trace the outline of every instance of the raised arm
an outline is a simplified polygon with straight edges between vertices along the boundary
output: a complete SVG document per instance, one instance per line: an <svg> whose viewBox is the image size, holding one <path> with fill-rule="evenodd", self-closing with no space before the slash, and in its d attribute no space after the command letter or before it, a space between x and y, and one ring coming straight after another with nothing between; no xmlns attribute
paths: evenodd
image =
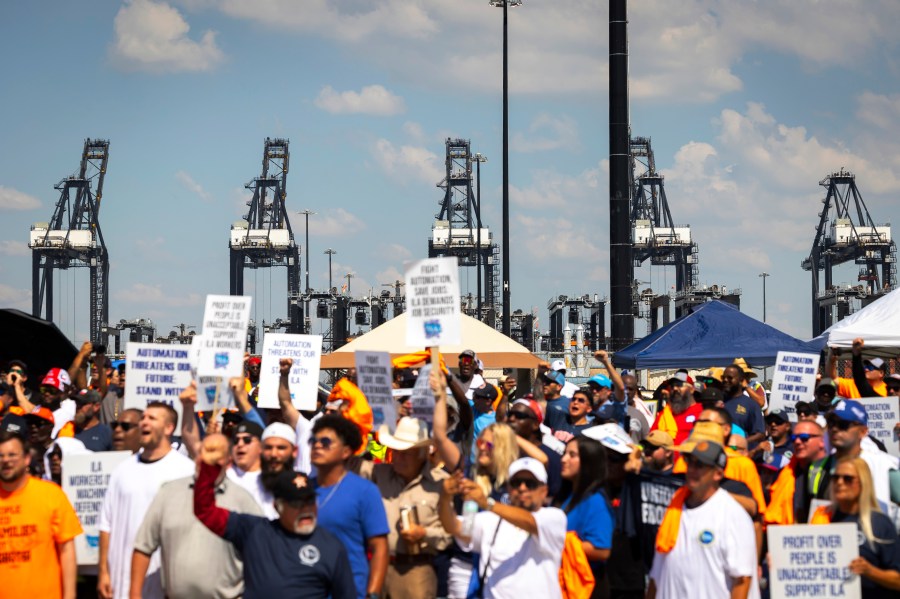
<svg viewBox="0 0 900 599"><path fill-rule="evenodd" d="M179 396L182 406L182 425L181 430L182 442L188 453L191 458L195 458L199 450L201 439L200 433L195 414L195 407L197 400L197 389L195 380L190 383Z"/></svg>
<svg viewBox="0 0 900 599"><path fill-rule="evenodd" d="M93 344L89 341L84 341L78 353L69 367L68 371L73 387L76 391L87 387L87 383L85 373L85 361L93 350Z"/></svg>
<svg viewBox="0 0 900 599"><path fill-rule="evenodd" d="M460 381L451 374L449 377L445 377L447 385L451 390L458 407L459 421L459 426L464 430L469 430L474 420L472 409L462 389Z"/></svg>
<svg viewBox="0 0 900 599"><path fill-rule="evenodd" d="M200 451L199 468L194 486L194 495L193 506L195 516L211 531L220 537L224 535L229 514L228 510L218 507L215 502L215 484L222 470L228 462L229 456L229 447L227 438L220 434L206 436L201 446Z"/></svg>
<svg viewBox="0 0 900 599"><path fill-rule="evenodd" d="M864 346L864 341L861 337L853 340L852 354L852 374L854 382L860 394L860 397L877 397L879 395L871 385L866 377L865 371L862 359L862 350Z"/></svg>
<svg viewBox="0 0 900 599"><path fill-rule="evenodd" d="M461 454L456 444L449 439L447 431L448 423L446 385L446 378L443 372L439 369L432 368L430 372L429 381L435 400L435 407L433 423L433 438L438 455L448 469L456 469L460 464Z"/></svg>
<svg viewBox="0 0 900 599"><path fill-rule="evenodd" d="M604 350L598 350L594 353L594 357L603 364L608 373L609 377L613 384L614 389L613 390L617 401L625 401L626 397L625 386L620 374L611 362L608 352Z"/></svg>
<svg viewBox="0 0 900 599"><path fill-rule="evenodd" d="M289 386L289 374L293 364L293 360L289 358L284 358L279 360L279 374L278 399L281 410L286 423L293 428L296 428L298 420L301 416L298 410L292 404Z"/></svg>
<svg viewBox="0 0 900 599"><path fill-rule="evenodd" d="M519 448L526 456L533 458L541 462L546 467L549 462L547 455L535 444L516 434L516 441Z"/></svg>

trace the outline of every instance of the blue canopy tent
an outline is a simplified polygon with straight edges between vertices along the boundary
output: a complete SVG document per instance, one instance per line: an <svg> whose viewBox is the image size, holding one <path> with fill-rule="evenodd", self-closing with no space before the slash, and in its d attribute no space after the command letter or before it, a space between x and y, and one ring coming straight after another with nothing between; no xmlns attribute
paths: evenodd
<svg viewBox="0 0 900 599"><path fill-rule="evenodd" d="M714 300L695 307L691 313L684 316L614 354L613 363L618 368L700 368L729 365L735 358L743 357L752 367L773 366L779 351L788 351L818 354L819 350L815 345L796 339L742 313L735 307L722 301Z"/></svg>

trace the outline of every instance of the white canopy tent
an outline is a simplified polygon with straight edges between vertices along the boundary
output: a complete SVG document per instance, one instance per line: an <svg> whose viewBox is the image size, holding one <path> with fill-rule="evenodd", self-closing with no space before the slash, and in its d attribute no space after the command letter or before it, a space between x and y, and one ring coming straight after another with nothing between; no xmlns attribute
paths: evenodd
<svg viewBox="0 0 900 599"><path fill-rule="evenodd" d="M862 338L865 343L864 355L876 357L891 358L900 356L900 289L889 293L833 325L818 337L826 346L845 348L851 348L854 338Z"/></svg>
<svg viewBox="0 0 900 599"><path fill-rule="evenodd" d="M536 368L540 360L520 344L476 319L463 314L461 318L461 337L462 341L461 345L443 346L439 348L449 367L456 367L459 353L466 349L474 350L487 368ZM354 352L358 350L371 351L387 351L394 357L423 350L423 347L411 347L406 345L407 313L394 318L329 354L321 356L321 369L352 368L355 364Z"/></svg>

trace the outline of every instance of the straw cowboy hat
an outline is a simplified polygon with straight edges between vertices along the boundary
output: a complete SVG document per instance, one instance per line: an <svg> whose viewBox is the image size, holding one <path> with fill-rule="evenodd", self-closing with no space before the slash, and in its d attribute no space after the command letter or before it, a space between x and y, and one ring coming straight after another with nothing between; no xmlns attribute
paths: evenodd
<svg viewBox="0 0 900 599"><path fill-rule="evenodd" d="M394 434L391 435L386 424L382 424L378 432L379 443L393 450L399 451L426 446L431 443L426 423L416 418L408 417L402 417L398 423Z"/></svg>

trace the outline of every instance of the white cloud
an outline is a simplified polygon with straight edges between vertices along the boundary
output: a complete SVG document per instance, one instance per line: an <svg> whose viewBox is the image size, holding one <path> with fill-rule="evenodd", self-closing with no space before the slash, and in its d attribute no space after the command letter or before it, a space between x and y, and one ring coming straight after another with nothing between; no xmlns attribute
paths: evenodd
<svg viewBox="0 0 900 599"><path fill-rule="evenodd" d="M325 86L320 92L314 104L321 109L333 114L365 114L375 116L391 116L405 112L405 104L402 98L392 93L381 85L370 85L362 88L360 92L352 91L337 92L330 86Z"/></svg>
<svg viewBox="0 0 900 599"><path fill-rule="evenodd" d="M120 8L114 20L115 38L110 48L110 54L114 64L126 70L146 71L158 73L209 71L223 60L223 53L216 43L216 33L210 30L205 31L197 41L189 37L190 26L178 10L166 3L149 0L130 0Z"/></svg>
<svg viewBox="0 0 900 599"><path fill-rule="evenodd" d="M41 207L40 201L29 195L12 188L0 185L0 210L18 211L31 210Z"/></svg>
<svg viewBox="0 0 900 599"><path fill-rule="evenodd" d="M856 115L862 121L882 129L900 129L900 94L882 95L867 91L857 97L858 108Z"/></svg>
<svg viewBox="0 0 900 599"><path fill-rule="evenodd" d="M373 157L378 165L386 175L403 182L413 179L427 183L436 184L446 176L442 158L426 148L417 146L403 145L398 148L389 140L381 138L373 146L371 152Z"/></svg>
<svg viewBox="0 0 900 599"><path fill-rule="evenodd" d="M555 117L546 113L542 113L535 117L528 128L529 134L528 136L520 132L515 134L510 141L510 148L514 151L526 153L531 152L549 151L559 149L574 150L580 146L577 121L566 115Z"/></svg>
<svg viewBox="0 0 900 599"><path fill-rule="evenodd" d="M214 199L210 193L208 192L185 171L180 170L175 175L176 179L181 183L183 187L197 196L201 200L206 203L212 203Z"/></svg>
<svg viewBox="0 0 900 599"><path fill-rule="evenodd" d="M30 313L32 306L31 293L31 289L19 289L0 283L0 305L9 308L19 309Z"/></svg>
<svg viewBox="0 0 900 599"><path fill-rule="evenodd" d="M410 140L416 143L421 143L426 140L426 136L421 124L412 121L408 121L403 124L402 128L404 132Z"/></svg>
<svg viewBox="0 0 900 599"><path fill-rule="evenodd" d="M115 292L114 296L120 301L129 302L140 305L153 305L170 307L203 306L203 299L200 294L192 293L177 295L163 290L162 285L153 285L141 283L135 283L129 287Z"/></svg>
<svg viewBox="0 0 900 599"><path fill-rule="evenodd" d="M591 200L596 201L596 197L607 193L599 190L602 174L602 170L600 164L596 167L589 168L576 175L572 176L548 169L536 169L532 173L534 183L530 186L521 188L510 184L510 199L513 204L526 208L536 209L563 208L567 207L571 209L581 205L581 200ZM572 211L573 217L577 212Z"/></svg>
<svg viewBox="0 0 900 599"><path fill-rule="evenodd" d="M400 272L395 266L391 266L386 269L375 274L376 281L380 284L393 284L396 280L404 281L404 273Z"/></svg>
<svg viewBox="0 0 900 599"><path fill-rule="evenodd" d="M342 208L328 209L323 213L310 216L310 235L320 237L337 237L360 232L366 228L366 224L359 218L353 214ZM300 229L295 225L296 231Z"/></svg>
<svg viewBox="0 0 900 599"><path fill-rule="evenodd" d="M30 250L25 242L23 242L12 240L0 240L0 254L10 256L25 256L30 254Z"/></svg>

